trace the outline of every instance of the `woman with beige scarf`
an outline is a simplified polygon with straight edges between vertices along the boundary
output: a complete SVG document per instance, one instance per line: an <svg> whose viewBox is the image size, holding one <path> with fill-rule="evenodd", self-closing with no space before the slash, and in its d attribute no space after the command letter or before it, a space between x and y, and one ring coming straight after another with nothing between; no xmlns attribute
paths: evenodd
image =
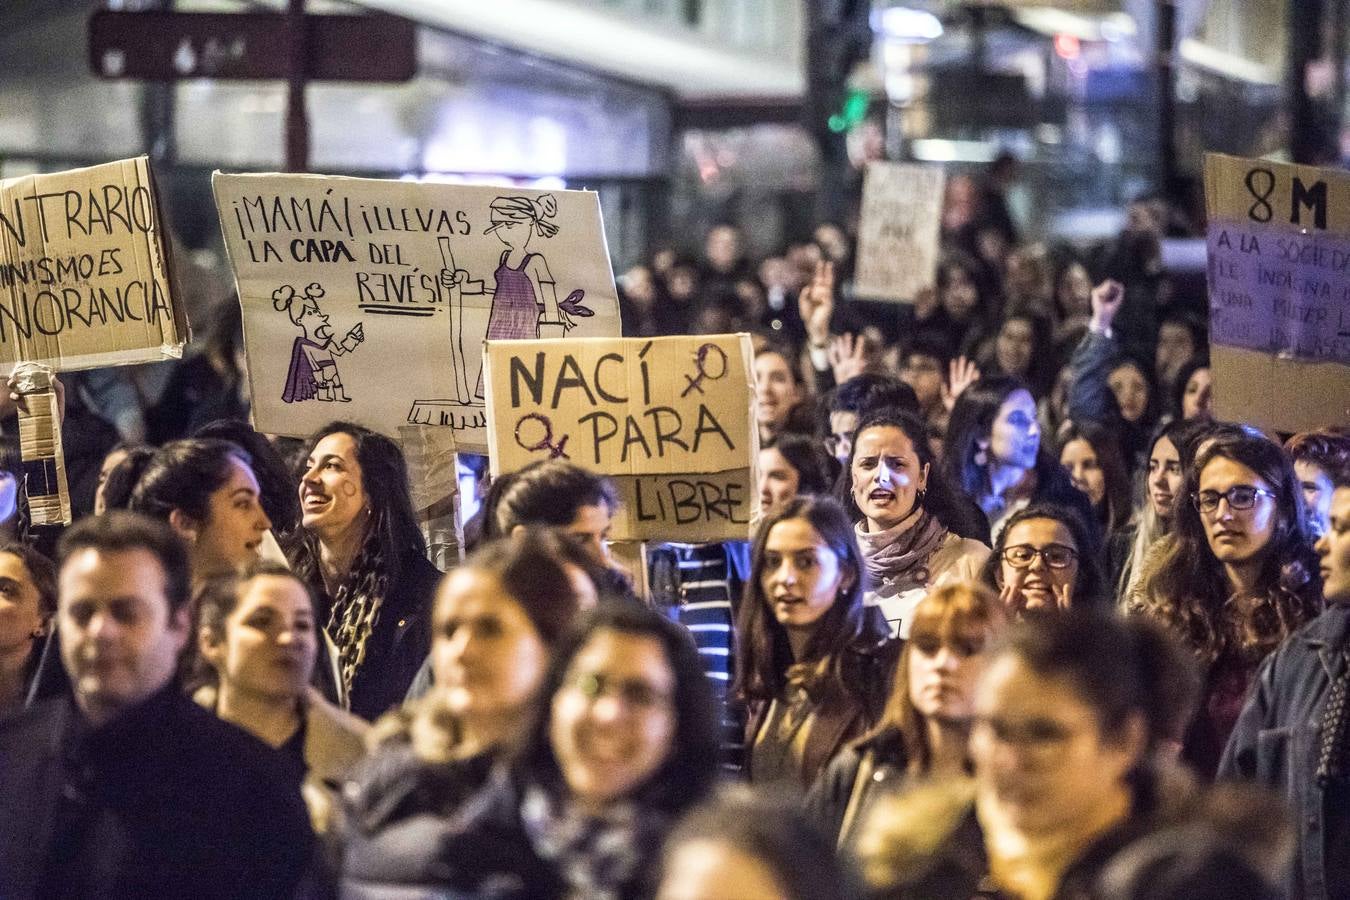
<svg viewBox="0 0 1350 900"><path fill-rule="evenodd" d="M924 424L912 414L886 409L864 419L855 432L849 464L849 492L845 501L852 511L869 583L865 601L880 607L894 634L907 637L910 614L931 588L953 579L975 581L991 550L982 541L989 531L977 507L951 489L935 464Z"/></svg>

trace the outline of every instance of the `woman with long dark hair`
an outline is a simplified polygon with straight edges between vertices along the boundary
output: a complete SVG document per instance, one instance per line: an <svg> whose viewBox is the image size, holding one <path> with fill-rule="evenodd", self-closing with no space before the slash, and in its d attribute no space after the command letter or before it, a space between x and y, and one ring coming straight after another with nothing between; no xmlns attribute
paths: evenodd
<svg viewBox="0 0 1350 900"><path fill-rule="evenodd" d="M1089 525L1074 511L1051 503L1029 505L1009 517L983 572L983 581L999 592L1001 599L1012 615L1019 617L1028 612L1055 612L1105 606L1108 600L1097 555L1084 550L1092 541Z"/></svg>
<svg viewBox="0 0 1350 900"><path fill-rule="evenodd" d="M987 529L977 508L953 489L938 466L923 422L911 414L885 410L865 417L856 430L848 462L847 490L840 495L855 524L855 533L869 578L866 602L879 606L895 634L906 637L910 612L930 587L951 579L974 580L987 557Z"/></svg>
<svg viewBox="0 0 1350 900"><path fill-rule="evenodd" d="M140 475L130 500L130 509L166 521L189 544L194 582L199 585L209 578L237 572L256 560L271 523L260 503L260 489L247 452L233 443L212 439L185 439L167 444L156 452Z"/></svg>
<svg viewBox="0 0 1350 900"><path fill-rule="evenodd" d="M989 519L996 536L1004 519L1015 510L1032 502L1052 502L1075 509L1089 522L1093 521L1091 505L1086 496L1075 488L1061 466L1043 446L1035 401L1023 383L1007 376L983 377L966 388L957 400L949 422L943 467L952 484L976 501ZM1098 551L1100 536L1095 534L1091 553Z"/></svg>
<svg viewBox="0 0 1350 900"><path fill-rule="evenodd" d="M813 787L806 803L818 822L843 847L851 848L856 828L878 797L890 795L921 779L966 775L969 770L968 743L975 683L983 669L989 648L1010 619L1007 610L995 593L976 583L958 582L934 589L916 608L910 638L905 644L882 719L871 733L837 755Z"/></svg>
<svg viewBox="0 0 1350 900"><path fill-rule="evenodd" d="M661 844L680 817L708 795L717 777L717 743L711 701L694 646L682 628L651 609L631 604L603 604L585 614L556 648L514 757L455 815L446 817L433 845L420 851L428 860L423 890L402 890L398 896L506 897L551 900L586 897L596 900L637 900L654 893ZM389 890L346 883L342 896L358 900L389 897ZM383 855L368 857L371 867L383 868ZM425 840L425 830L408 841Z"/></svg>
<svg viewBox="0 0 1350 900"><path fill-rule="evenodd" d="M319 596L319 619L338 651L340 675L351 711L370 720L401 702L428 651L430 606L440 574L427 559L425 540L415 518L403 454L393 441L359 425L336 421L319 430L312 439L299 490L303 520L288 553L293 568Z"/></svg>
<svg viewBox="0 0 1350 900"><path fill-rule="evenodd" d="M1121 453L1118 442L1104 427L1091 422L1071 422L1061 437L1060 461L1068 473L1074 486L1087 496L1092 505L1101 534L1108 540L1128 522L1132 509L1130 499L1130 479L1126 462Z"/></svg>
<svg viewBox="0 0 1350 900"><path fill-rule="evenodd" d="M1145 562L1138 589L1130 600L1131 608L1166 625L1189 646L1204 668L1205 683L1201 706L1186 739L1183 752L1202 774L1212 776L1258 664L1266 655L1321 610L1321 582L1308 534L1301 490L1289 458L1279 446L1261 437L1222 434L1204 440L1186 479L1188 501L1178 505L1171 539L1158 543Z"/></svg>
<svg viewBox="0 0 1350 900"><path fill-rule="evenodd" d="M878 610L863 603L864 565L850 524L842 509L831 499L798 498L771 512L761 524L753 545L751 573L737 618L735 692L746 705L749 719L746 731L748 774L752 783L788 785L804 792L829 760L848 741L874 726L880 715L899 650Z"/></svg>
<svg viewBox="0 0 1350 900"><path fill-rule="evenodd" d="M407 890L436 888L436 858L443 836L452 832L463 805L488 783L493 767L505 762L530 721L530 709L543 682L552 651L563 641L585 599L583 579L562 557L560 537L540 528L486 543L442 580L435 602L430 662L434 680L426 694L377 720L372 736L373 754L350 774L346 786L343 888L354 895L397 887Z"/></svg>

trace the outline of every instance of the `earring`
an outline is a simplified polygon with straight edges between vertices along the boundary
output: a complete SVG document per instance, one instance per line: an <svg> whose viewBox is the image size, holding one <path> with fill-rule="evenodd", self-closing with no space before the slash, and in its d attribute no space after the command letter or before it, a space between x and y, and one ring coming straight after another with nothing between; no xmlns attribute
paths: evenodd
<svg viewBox="0 0 1350 900"><path fill-rule="evenodd" d="M916 506L923 507L926 495L926 489L919 489L916 494Z"/></svg>

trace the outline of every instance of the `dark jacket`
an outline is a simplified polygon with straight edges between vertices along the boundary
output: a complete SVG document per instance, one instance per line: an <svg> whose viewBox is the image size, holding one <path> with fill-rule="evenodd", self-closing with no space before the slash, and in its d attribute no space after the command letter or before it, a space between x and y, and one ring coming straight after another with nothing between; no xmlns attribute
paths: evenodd
<svg viewBox="0 0 1350 900"><path fill-rule="evenodd" d="M173 684L99 728L90 729L70 699L48 700L0 723L0 897L11 900L45 897L113 898L136 897L194 900L293 897L309 861L313 838L300 792L281 755L248 734L200 709Z"/></svg>
<svg viewBox="0 0 1350 900"><path fill-rule="evenodd" d="M365 659L355 673L349 697L351 712L370 721L402 703L430 649L430 620L435 591L442 574L423 556L409 553L404 559L397 579L391 582L372 632L367 641Z"/></svg>
<svg viewBox="0 0 1350 900"><path fill-rule="evenodd" d="M1094 423L1109 430L1120 438L1122 455L1130 472L1137 471L1141 456L1148 454L1149 426L1147 422L1131 423L1125 420L1108 382L1112 369L1126 360L1114 338L1089 329L1074 351L1069 364L1073 373L1067 399L1068 417L1076 423ZM1146 420L1151 410L1145 410Z"/></svg>
<svg viewBox="0 0 1350 900"><path fill-rule="evenodd" d="M833 757L850 742L860 737L878 722L888 697L902 642L897 640L887 640L875 647L847 649L842 665L844 681L857 693L852 697L831 696L817 701L811 711L815 718L801 758L802 790L808 789ZM747 702L746 754L747 770L753 782L754 774L750 765L756 737L764 726L771 704L763 699Z"/></svg>
<svg viewBox="0 0 1350 900"><path fill-rule="evenodd" d="M805 803L808 814L824 832L842 848L851 847L868 812L879 797L892 795L902 789L908 777L907 758L899 732L865 740L844 749L831 761L808 793Z"/></svg>
<svg viewBox="0 0 1350 900"><path fill-rule="evenodd" d="M527 893L531 882L542 890L551 878L515 825L513 799L502 786L490 784L492 757L485 754L455 764L432 764L419 759L405 742L387 744L354 772L344 791L344 843L340 894L347 900L363 900L462 897L510 898L549 895Z"/></svg>
<svg viewBox="0 0 1350 900"><path fill-rule="evenodd" d="M1299 630L1263 661L1219 764L1219 777L1253 780L1283 795L1295 814L1298 852L1285 887L1290 897L1316 899L1343 896L1350 887L1350 870L1328 867L1328 838L1346 835L1350 826L1350 809L1342 802L1330 802L1314 778L1318 765L1322 708L1332 683L1343 672L1350 631L1350 607L1336 604Z"/></svg>
<svg viewBox="0 0 1350 900"><path fill-rule="evenodd" d="M1089 846L1064 872L1053 900L1275 900L1279 895L1269 875L1285 861L1281 814L1269 806L1271 798L1239 792L1203 790L1179 774L1143 792L1128 818ZM865 867L891 886L874 891L873 897L921 900L963 900L1004 897L989 876L989 857L968 789L952 791L944 785L931 785L896 802L922 806L930 815L913 817L904 827L931 832L935 819L947 833L927 856L905 856L917 846L932 846L932 836L916 837L892 828L886 835L889 843L869 837L866 843L880 850ZM966 801L964 811L930 795L949 792L953 802ZM900 868L888 867L886 853L894 853Z"/></svg>

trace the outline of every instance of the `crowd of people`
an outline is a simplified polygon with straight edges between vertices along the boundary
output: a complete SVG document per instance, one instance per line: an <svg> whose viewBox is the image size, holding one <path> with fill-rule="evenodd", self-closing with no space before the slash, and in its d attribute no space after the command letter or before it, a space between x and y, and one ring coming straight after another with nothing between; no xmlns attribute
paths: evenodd
<svg viewBox="0 0 1350 900"><path fill-rule="evenodd" d="M735 226L712 228L701 259L663 248L619 278L627 335L748 331L753 334L759 523L746 541L655 546L627 568L608 546L619 495L605 479L559 458L492 480L465 531L466 557L444 573L431 563L399 444L358 424L337 420L301 442L260 435L249 428L237 308L222 311L201 351L178 367L158 400L110 410L113 380L77 376L62 388L75 522L64 529L31 525L10 458L0 494L0 898L564 898L698 900L905 898L1330 898L1350 893L1350 433L1330 410L1325 428L1290 436L1214 419L1202 291L1161 269L1160 240L1179 225L1160 199L1132 203L1122 235L1096 248L1020 243L995 184L961 176L949 182L936 287L907 305L854 299L850 231L830 223L780 254L752 262Z"/></svg>

